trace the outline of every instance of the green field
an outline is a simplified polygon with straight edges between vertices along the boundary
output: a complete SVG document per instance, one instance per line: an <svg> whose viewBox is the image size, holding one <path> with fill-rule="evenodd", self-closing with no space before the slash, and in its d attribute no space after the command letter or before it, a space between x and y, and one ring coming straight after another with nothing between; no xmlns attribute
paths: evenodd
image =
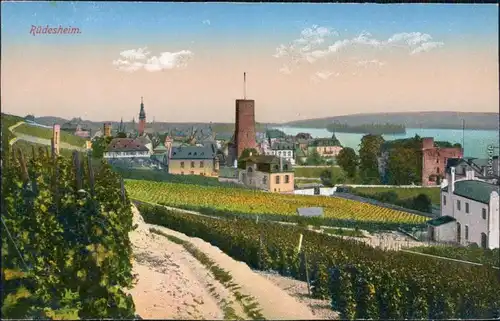
<svg viewBox="0 0 500 321"><path fill-rule="evenodd" d="M18 133L38 137L44 139L52 139L52 129L33 126L28 124L24 124L19 126L14 129L14 133ZM66 132L61 131L61 142L77 147L84 147L85 145L86 139L76 136Z"/></svg>
<svg viewBox="0 0 500 321"><path fill-rule="evenodd" d="M396 193L399 199L407 199L415 197L420 194L425 194L429 196L431 200L432 204L436 204L436 205L440 204L440 188L393 188L387 187L389 188L383 187L357 187L352 190L358 191L364 194L374 194L392 191Z"/></svg>

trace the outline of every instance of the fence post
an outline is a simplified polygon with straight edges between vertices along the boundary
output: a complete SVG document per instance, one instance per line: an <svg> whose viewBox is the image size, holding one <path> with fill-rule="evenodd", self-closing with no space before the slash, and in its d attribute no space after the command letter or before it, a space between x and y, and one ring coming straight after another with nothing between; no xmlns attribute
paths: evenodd
<svg viewBox="0 0 500 321"><path fill-rule="evenodd" d="M309 274L309 270L307 258L306 251L303 251L303 257L305 269L306 278L308 293L309 297L311 294L310 283Z"/></svg>
<svg viewBox="0 0 500 321"><path fill-rule="evenodd" d="M18 149L19 158L20 166L21 166L22 178L24 182L25 183L29 181L29 176L27 167L25 159L23 153L21 149Z"/></svg>
<svg viewBox="0 0 500 321"><path fill-rule="evenodd" d="M95 194L95 181L94 172L92 164L92 159L90 151L87 155L88 168L89 176L89 181L91 196L93 197Z"/></svg>
<svg viewBox="0 0 500 321"><path fill-rule="evenodd" d="M74 150L76 151L73 151L73 167L75 172L76 180L76 189L77 191L81 189L82 187L82 178L81 171L80 160L78 151Z"/></svg>

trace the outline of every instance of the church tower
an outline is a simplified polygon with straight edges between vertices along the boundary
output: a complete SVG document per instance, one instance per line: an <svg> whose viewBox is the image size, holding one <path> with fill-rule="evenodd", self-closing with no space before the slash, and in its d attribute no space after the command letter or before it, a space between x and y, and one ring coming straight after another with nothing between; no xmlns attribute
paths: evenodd
<svg viewBox="0 0 500 321"><path fill-rule="evenodd" d="M144 134L146 125L146 116L144 108L143 97L141 97L141 101L139 117L139 129L138 127L139 136L141 136Z"/></svg>

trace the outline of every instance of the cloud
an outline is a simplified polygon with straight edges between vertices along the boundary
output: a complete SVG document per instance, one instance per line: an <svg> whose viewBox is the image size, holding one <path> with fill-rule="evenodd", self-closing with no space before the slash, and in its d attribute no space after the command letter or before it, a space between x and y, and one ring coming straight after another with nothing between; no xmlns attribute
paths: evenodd
<svg viewBox="0 0 500 321"><path fill-rule="evenodd" d="M381 40L374 38L369 32L362 32L357 36L352 38L340 39L328 44L329 37L335 37L340 35L337 32L328 28L315 25L310 28L303 29L299 38L294 40L289 45L280 44L276 49L274 56L276 58L288 59L290 64L289 70L293 66L297 66L303 63L307 63L312 64L319 60L335 55L352 47L362 46L380 49L395 47L399 47L408 49L410 54L415 54L428 51L445 45L441 42L434 42L432 36L428 34L419 32L403 32L394 34L386 40ZM381 66L386 63L371 61L362 65L375 64Z"/></svg>
<svg viewBox="0 0 500 321"><path fill-rule="evenodd" d="M292 73L292 71L289 66L285 65L283 66L279 69L280 74L281 73L287 75Z"/></svg>
<svg viewBox="0 0 500 321"><path fill-rule="evenodd" d="M176 52L164 52L157 56L149 56L150 52L145 48L141 48L137 49L133 49L120 52L121 58L115 60L111 63L119 70L127 72L134 72L143 69L150 72L153 72L172 69L177 69L186 67L188 62L190 61L193 56L192 52L188 50L183 50Z"/></svg>
<svg viewBox="0 0 500 321"><path fill-rule="evenodd" d="M302 61L307 61L311 63L323 56L322 51L314 50L324 43L326 38L330 36L337 36L338 33L329 28L316 25L311 26L313 27L303 29L301 32L300 37L294 40L287 45L282 44L277 47L274 56L276 58L280 58L287 57L293 64L298 65Z"/></svg>
<svg viewBox="0 0 500 321"><path fill-rule="evenodd" d="M320 82L321 81L327 80L333 76L336 77L340 76L340 72L336 72L336 73L330 71L326 71L319 71L315 73L315 74L311 76L311 80L316 83Z"/></svg>
<svg viewBox="0 0 500 321"><path fill-rule="evenodd" d="M432 38L429 34L425 34L418 32L413 32L409 33L403 32L404 33L399 33L395 34L392 36L387 40L387 44L395 43L399 43L403 42L410 46L413 46L430 41Z"/></svg>
<svg viewBox="0 0 500 321"><path fill-rule="evenodd" d="M356 65L358 66L367 67L371 65L375 65L376 66L381 67L387 64L386 63L375 59L372 60L362 60L357 62Z"/></svg>
<svg viewBox="0 0 500 321"><path fill-rule="evenodd" d="M427 43L423 43L417 47L413 49L411 53L412 55L417 54L423 52L427 52L433 49L440 47L441 47L445 44L442 42L425 42Z"/></svg>
<svg viewBox="0 0 500 321"><path fill-rule="evenodd" d="M211 25L211 21L207 19L205 20L203 20L202 23L206 25Z"/></svg>
<svg viewBox="0 0 500 321"><path fill-rule="evenodd" d="M121 56L126 59L135 60L141 60L146 59L150 52L147 51L147 47L143 47L145 48L134 49L126 50L121 52L120 55Z"/></svg>

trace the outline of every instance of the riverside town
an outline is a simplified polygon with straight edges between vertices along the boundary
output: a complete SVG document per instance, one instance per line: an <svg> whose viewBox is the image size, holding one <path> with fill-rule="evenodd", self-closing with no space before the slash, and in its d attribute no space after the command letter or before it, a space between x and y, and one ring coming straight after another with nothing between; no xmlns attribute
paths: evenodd
<svg viewBox="0 0 500 321"><path fill-rule="evenodd" d="M55 35L60 34L80 34L81 32L79 28L75 27L61 27L63 26L55 27L51 27L47 25L45 26L39 26L31 25L30 34L34 35L32 36L43 34L51 34Z"/></svg>
<svg viewBox="0 0 500 321"><path fill-rule="evenodd" d="M24 2L2 1L1 192L1 319L56 320L450 320L500 319L500 196L498 62L498 5L481 4L394 4L175 2Z"/></svg>

